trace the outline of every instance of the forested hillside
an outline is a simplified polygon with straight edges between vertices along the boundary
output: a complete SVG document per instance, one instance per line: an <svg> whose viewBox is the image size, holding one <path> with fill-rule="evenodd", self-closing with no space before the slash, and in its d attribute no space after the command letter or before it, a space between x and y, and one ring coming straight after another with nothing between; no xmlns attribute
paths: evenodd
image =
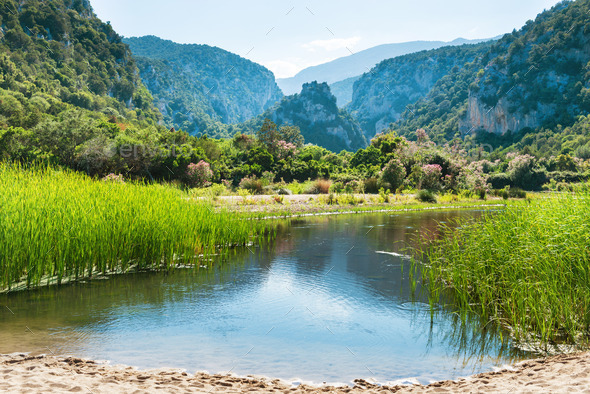
<svg viewBox="0 0 590 394"><path fill-rule="evenodd" d="M6 126L34 127L42 120L41 114L55 115L65 110L68 104L77 107L132 119L156 119L156 114L152 109L151 97L137 76L137 68L129 50L112 27L96 18L88 2L80 0L24 1L4 0L0 6L0 15L2 26L0 45L0 84L2 99L0 111L0 121Z"/></svg>
<svg viewBox="0 0 590 394"><path fill-rule="evenodd" d="M529 133L560 133L565 127L573 125L590 110L589 90L590 84L590 32L587 27L590 20L590 2L586 0L573 1L566 1L541 14L533 21L529 21L522 29L506 35L492 46L479 60L466 64L461 70L455 70L437 82L429 93L405 111L394 127L403 135L412 135L417 128L424 128L432 138L439 142L478 134L478 141L490 141L497 147L504 147L528 138ZM546 148L537 145L544 142L538 139L535 146L546 153Z"/></svg>
<svg viewBox="0 0 590 394"><path fill-rule="evenodd" d="M489 51L491 43L483 43L472 45L450 46L428 51L424 51L394 58L383 61L354 83L353 99L348 108L361 125L368 138L385 129L393 122L399 120L402 114L415 102L428 94L437 82L446 75L459 72L466 64L475 61L479 61L484 54ZM442 104L442 108L451 107L446 97L440 97ZM465 92L468 86L463 86Z"/></svg>
<svg viewBox="0 0 590 394"><path fill-rule="evenodd" d="M184 130L195 135L205 134L218 137L232 137L225 125L244 122L257 116L281 99L282 94L275 82L273 73L262 66L222 49L205 45L193 45L179 44L153 36L136 38L127 38L123 41L128 43L137 60L142 79L154 97L156 105L163 115L166 126Z"/></svg>

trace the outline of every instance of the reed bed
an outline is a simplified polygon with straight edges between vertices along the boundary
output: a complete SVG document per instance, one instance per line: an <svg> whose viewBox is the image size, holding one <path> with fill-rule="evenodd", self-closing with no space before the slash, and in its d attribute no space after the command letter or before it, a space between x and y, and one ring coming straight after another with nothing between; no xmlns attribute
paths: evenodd
<svg viewBox="0 0 590 394"><path fill-rule="evenodd" d="M211 264L210 257L229 247L263 241L273 236L273 222L252 220L261 214L215 212L209 202L194 202L182 191L161 185L94 180L82 174L41 166L25 169L13 164L0 163L0 291L20 283L27 287L39 285L43 279L53 277L58 284L66 279L90 277L98 273L125 272L131 270L170 269L177 266L199 266Z"/></svg>
<svg viewBox="0 0 590 394"><path fill-rule="evenodd" d="M425 269L421 270L434 298L438 298L450 289L455 303L462 309L475 312L489 322L495 321L510 329L514 338L522 343L533 344L537 349L546 350L557 344L571 344L587 348L590 329L590 194L576 194L572 195L556 195L546 198L512 204L500 212L485 214L480 221L461 223L458 228L444 227L443 236L431 241L424 251L423 261L427 262Z"/></svg>

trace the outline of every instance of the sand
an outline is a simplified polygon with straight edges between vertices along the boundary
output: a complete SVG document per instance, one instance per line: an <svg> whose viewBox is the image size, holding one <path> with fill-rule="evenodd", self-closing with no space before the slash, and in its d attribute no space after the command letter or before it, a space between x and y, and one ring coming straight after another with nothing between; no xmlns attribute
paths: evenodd
<svg viewBox="0 0 590 394"><path fill-rule="evenodd" d="M424 386L402 386L386 387L376 386L361 380L356 381L356 387L335 387L323 386L317 387L304 385L292 386L282 381L263 378L214 375L199 373L193 375L174 369L141 371L131 367L111 365L78 358L67 357L12 355L0 355L0 392L19 393L65 393L69 392L92 393L271 393L394 393L487 392L510 393L547 392L590 392L590 352L571 355L561 355L543 359L525 361L505 370L476 375L456 381L443 381Z"/></svg>

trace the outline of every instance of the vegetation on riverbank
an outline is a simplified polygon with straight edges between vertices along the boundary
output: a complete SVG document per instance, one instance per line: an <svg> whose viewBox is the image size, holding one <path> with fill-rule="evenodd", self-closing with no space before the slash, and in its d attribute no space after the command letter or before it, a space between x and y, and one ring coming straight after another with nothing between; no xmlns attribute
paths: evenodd
<svg viewBox="0 0 590 394"><path fill-rule="evenodd" d="M9 164L0 164L0 288L7 288L24 281L27 287L39 285L44 278L56 277L57 284L73 277L77 279L108 272L149 269L170 269L176 266L209 265L212 255L232 246L245 245L273 237L273 222L242 219L256 217L260 214L250 214L215 212L208 203L191 201L186 193L176 189L156 184L126 183L114 176L98 181L78 173L46 167L24 168Z"/></svg>
<svg viewBox="0 0 590 394"><path fill-rule="evenodd" d="M435 298L447 290L452 289L454 303L461 308L474 311L489 321L495 321L510 329L516 340L530 344L541 344L544 350L563 342L583 346L587 345L590 331L590 254L587 247L590 242L590 218L587 213L590 206L590 195L587 191L575 194L564 194L512 204L500 212L489 213L476 223L464 223L454 231L449 227L425 249L424 260L428 262L423 279L429 283Z"/></svg>

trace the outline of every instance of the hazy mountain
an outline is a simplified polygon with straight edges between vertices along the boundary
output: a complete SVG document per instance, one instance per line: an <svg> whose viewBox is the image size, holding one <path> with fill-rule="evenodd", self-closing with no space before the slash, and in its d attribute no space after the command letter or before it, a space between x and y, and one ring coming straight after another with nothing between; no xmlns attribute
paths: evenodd
<svg viewBox="0 0 590 394"><path fill-rule="evenodd" d="M223 125L243 122L257 116L281 99L282 93L275 82L272 72L258 64L222 49L206 45L186 44L179 44L153 36L124 39L136 57L142 80L154 97L154 102L163 114L166 124L196 134L206 133L213 136L223 136L226 129Z"/></svg>
<svg viewBox="0 0 590 394"><path fill-rule="evenodd" d="M468 40L460 38L450 42L436 41L416 41L401 43L385 44L370 48L348 56L336 59L330 62L307 68L301 71L293 77L289 78L277 79L277 82L283 92L287 95L299 92L303 83L314 81L323 82L330 84L361 75L383 60L419 51L433 49L449 45L461 45L467 43L477 43L487 40ZM352 95L351 91L342 95L343 99ZM339 106L345 105L339 99Z"/></svg>

